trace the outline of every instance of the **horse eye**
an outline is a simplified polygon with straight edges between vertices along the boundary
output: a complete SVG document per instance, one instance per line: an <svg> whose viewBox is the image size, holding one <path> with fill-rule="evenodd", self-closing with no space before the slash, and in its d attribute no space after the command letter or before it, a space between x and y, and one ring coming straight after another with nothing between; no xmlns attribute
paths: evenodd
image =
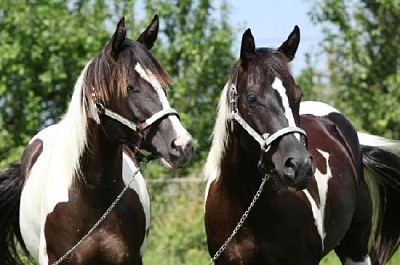
<svg viewBox="0 0 400 265"><path fill-rule="evenodd" d="M131 93L137 93L141 91L134 85L130 84L129 84L127 88L128 92Z"/></svg>
<svg viewBox="0 0 400 265"><path fill-rule="evenodd" d="M258 96L254 94L250 94L248 95L247 96L247 100L250 106L250 107L254 107L257 106L258 101L257 97Z"/></svg>

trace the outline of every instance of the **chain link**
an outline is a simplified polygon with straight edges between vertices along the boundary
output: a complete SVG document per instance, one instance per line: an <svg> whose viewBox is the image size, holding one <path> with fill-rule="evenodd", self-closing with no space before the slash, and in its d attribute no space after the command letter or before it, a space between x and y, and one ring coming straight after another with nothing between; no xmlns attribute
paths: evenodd
<svg viewBox="0 0 400 265"><path fill-rule="evenodd" d="M238 223L229 237L214 255L207 265L212 265L225 250L227 247L231 242L243 225L249 214L256 202L259 198L263 190L263 188L266 182L269 178L266 174L262 180L262 181L259 188L249 206L245 212L243 214L240 219Z"/></svg>
<svg viewBox="0 0 400 265"><path fill-rule="evenodd" d="M132 178L116 198L105 212L93 226L76 244L61 257L55 262L51 265L57 265L59 264L67 258L94 230L101 224L108 215L115 207L122 197L140 170L140 165L141 165L143 161L139 164L139 166L133 174Z"/></svg>

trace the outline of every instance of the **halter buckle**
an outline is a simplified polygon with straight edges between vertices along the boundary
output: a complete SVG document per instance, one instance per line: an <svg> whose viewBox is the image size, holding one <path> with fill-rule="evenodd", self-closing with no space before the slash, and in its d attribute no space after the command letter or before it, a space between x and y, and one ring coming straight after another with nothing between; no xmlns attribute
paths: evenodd
<svg viewBox="0 0 400 265"><path fill-rule="evenodd" d="M231 85L230 96L230 103L232 112L237 112L238 93L236 87L236 85L232 83Z"/></svg>

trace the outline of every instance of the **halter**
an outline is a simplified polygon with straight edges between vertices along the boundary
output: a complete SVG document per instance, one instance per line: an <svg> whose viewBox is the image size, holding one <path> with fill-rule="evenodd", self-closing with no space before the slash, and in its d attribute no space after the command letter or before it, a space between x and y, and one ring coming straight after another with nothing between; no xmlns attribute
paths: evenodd
<svg viewBox="0 0 400 265"><path fill-rule="evenodd" d="M304 136L307 142L306 132L302 129L298 127L294 126L290 126L280 129L272 134L266 133L261 135L254 130L242 117L239 112L237 104L238 100L238 94L236 85L237 81L237 73L235 83L231 83L230 89L229 94L230 92L230 98L231 112L233 120L240 124L244 130L258 142L263 152L266 153L268 152L273 142L282 137L288 134L295 133L299 133Z"/></svg>
<svg viewBox="0 0 400 265"><path fill-rule="evenodd" d="M151 154L146 156L145 154L141 153L140 147L145 137L144 131L147 129L157 121L162 119L170 115L176 115L179 119L179 114L175 109L171 108L166 108L154 113L151 117L147 118L143 123L137 124L130 120L115 112L110 109L105 107L98 99L94 88L92 88L92 97L95 105L99 113L103 114L114 120L115 120L126 126L135 132L139 139L135 146L134 145L135 151L135 157L139 159L145 157L148 159L153 155Z"/></svg>
<svg viewBox="0 0 400 265"><path fill-rule="evenodd" d="M295 126L291 126L280 129L272 134L265 133L261 135L256 132L241 116L238 110L237 104L238 100L238 94L236 86L237 80L237 74L236 72L235 83L231 83L230 88L230 103L232 112L232 119L239 123L248 134L252 136L260 145L262 152L260 160L258 165L261 170L263 154L268 152L273 142L281 137L291 133L298 133L302 134L305 138L305 143L307 146L307 139L306 132L302 129ZM227 239L212 257L210 261L206 265L212 265L221 255L225 251L227 247L232 241L242 227L248 216L253 207L260 197L263 190L264 186L270 177L270 175L266 172L262 180L258 190L254 196L250 204L247 209L242 215L239 221L231 234Z"/></svg>
<svg viewBox="0 0 400 265"><path fill-rule="evenodd" d="M162 110L155 113L149 118L142 123L138 125L126 118L104 106L98 99L95 91L93 87L92 91L92 95L93 101L99 113L103 114L115 120L128 127L132 130L139 136L139 140L135 147L135 157L138 158L140 163L138 168L134 171L130 181L127 183L120 193L105 212L85 235L71 248L61 257L55 262L51 265L58 265L63 261L86 239L105 219L112 210L113 210L132 183L136 176L140 171L140 166L145 163L146 163L155 158L152 154L146 156L145 154L140 153L140 147L144 137L143 132L145 130L157 121L167 116L172 115L176 115L179 119L179 115L175 109L171 108L162 109Z"/></svg>

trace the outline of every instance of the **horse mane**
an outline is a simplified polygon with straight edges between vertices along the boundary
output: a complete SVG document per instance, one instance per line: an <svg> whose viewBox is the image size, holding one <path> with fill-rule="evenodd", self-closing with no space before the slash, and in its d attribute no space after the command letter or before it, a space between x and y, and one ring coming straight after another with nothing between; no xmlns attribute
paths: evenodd
<svg viewBox="0 0 400 265"><path fill-rule="evenodd" d="M227 94L230 88L231 80L224 87L221 96L219 100L218 108L218 112L213 131L211 138L212 138L212 142L211 146L204 169L204 176L209 182L219 177L220 172L221 160L225 152L227 143L229 138L228 129L228 121L231 117L231 114Z"/></svg>
<svg viewBox="0 0 400 265"><path fill-rule="evenodd" d="M127 78L136 66L138 64L145 70L146 74L151 77L152 80L158 82L163 89L170 85L172 79L148 50L141 44L128 39L126 39L124 45L124 50L121 51L122 56L118 56L117 60L110 58L106 48L95 57L94 57L86 74L86 84L89 89L86 93L90 94L95 90L96 95L101 102L107 106L110 102L111 98L114 98L115 102L120 102L120 100L126 96L127 90Z"/></svg>
<svg viewBox="0 0 400 265"><path fill-rule="evenodd" d="M80 158L87 144L88 134L87 126L89 116L97 112L94 108L94 104L89 104L85 97L86 83L85 77L91 62L89 62L82 71L74 87L74 91L67 111L61 121L57 125L57 140L54 141L53 146L52 162L57 167L57 171L65 181L71 185L74 176L81 177L80 164Z"/></svg>
<svg viewBox="0 0 400 265"><path fill-rule="evenodd" d="M171 78L153 56L142 44L126 39L126 43L124 52L127 52L114 61L109 59L106 48L91 60L82 71L74 87L74 91L68 109L63 118L58 124L57 139L54 143L54 154L52 159L56 159L55 163L69 185L73 182L74 175L82 181L80 159L84 149L88 147L87 142L89 137L88 123L88 119L92 118L98 123L100 122L96 108L92 101L93 97L92 93L95 92L97 99L107 106L113 102L119 102L126 96L127 90L127 77L135 70L150 83L165 88L171 83ZM138 63L144 71L145 74L137 70ZM63 155L55 153L62 149Z"/></svg>

